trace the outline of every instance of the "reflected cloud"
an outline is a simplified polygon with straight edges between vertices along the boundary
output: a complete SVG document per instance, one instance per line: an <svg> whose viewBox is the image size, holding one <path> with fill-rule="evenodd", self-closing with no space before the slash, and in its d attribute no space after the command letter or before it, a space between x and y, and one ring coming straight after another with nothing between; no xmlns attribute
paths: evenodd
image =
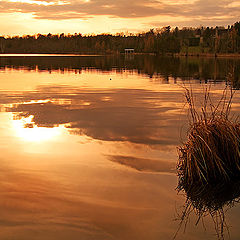
<svg viewBox="0 0 240 240"><path fill-rule="evenodd" d="M182 96L182 92L157 92L148 90L136 89L89 90L83 90L75 88L51 86L53 87L40 87L34 92L23 92L21 96L16 97L13 99L9 96L2 97L6 103L8 98L10 104L13 100L16 104L11 104L5 108L5 111L15 113L15 119L32 119L25 127L40 127L51 128L63 125L68 129L70 133L81 135L85 135L94 139L104 141L112 141L129 142L138 144L169 146L176 146L179 142L179 131L185 117L183 115L181 120L182 103L177 103ZM33 102L40 99L42 102ZM49 102L43 100L49 99Z"/></svg>
<svg viewBox="0 0 240 240"><path fill-rule="evenodd" d="M120 164L134 169L143 172L170 173L174 173L176 172L175 167L176 169L175 162L164 161L162 160L157 160L141 158L134 157L130 156L112 155L107 155L108 159L112 161Z"/></svg>

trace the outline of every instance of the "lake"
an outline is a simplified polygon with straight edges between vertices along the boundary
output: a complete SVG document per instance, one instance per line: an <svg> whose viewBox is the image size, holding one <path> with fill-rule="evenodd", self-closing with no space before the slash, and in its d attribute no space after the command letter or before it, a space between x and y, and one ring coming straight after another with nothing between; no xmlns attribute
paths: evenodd
<svg viewBox="0 0 240 240"><path fill-rule="evenodd" d="M236 91L231 112L236 115L240 114L240 96L238 90L240 86L240 60L223 58L178 58L135 55L112 57L101 56L53 55L0 55L0 129L1 170L0 179L0 240L55 239L108 240L147 240L172 239L179 225L178 217L181 212L186 197L176 192L177 181L176 164L178 159L177 148L186 137L186 131L188 127L188 114L184 96L184 87L191 87L196 95L201 97L203 89L211 85L211 90L214 99L219 99L226 84L226 80L230 74L233 80L232 84ZM184 233L180 230L176 239L216 239L215 232L211 219L205 217L205 228L201 222L195 227L196 218L193 214ZM239 239L240 234L239 223L240 207L236 205L228 211L226 215L232 240Z"/></svg>

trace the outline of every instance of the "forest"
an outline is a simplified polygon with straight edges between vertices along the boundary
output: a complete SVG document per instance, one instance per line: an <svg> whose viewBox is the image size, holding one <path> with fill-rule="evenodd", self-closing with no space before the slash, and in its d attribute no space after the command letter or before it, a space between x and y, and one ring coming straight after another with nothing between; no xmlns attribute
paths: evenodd
<svg viewBox="0 0 240 240"><path fill-rule="evenodd" d="M129 48L134 49L135 53L152 53L161 55L170 54L194 55L207 54L240 54L240 22L237 22L232 25L227 27L210 27L184 28L180 29L177 27L173 29L169 26L161 28L151 29L146 32L134 34L128 33L89 35L83 35L79 33L71 34L51 34L43 35L43 34L6 37L2 36L0 38L0 53L63 53L86 54L116 54L123 53L125 49Z"/></svg>

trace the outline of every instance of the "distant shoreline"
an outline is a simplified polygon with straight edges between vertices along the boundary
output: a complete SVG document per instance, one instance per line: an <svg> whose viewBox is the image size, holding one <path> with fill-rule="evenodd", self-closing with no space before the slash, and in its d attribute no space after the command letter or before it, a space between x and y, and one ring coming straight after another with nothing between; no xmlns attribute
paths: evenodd
<svg viewBox="0 0 240 240"><path fill-rule="evenodd" d="M223 58L240 58L240 53L232 53L234 54L226 53L227 54L223 53L196 53L198 54L194 53L178 53L174 54L175 56L180 57L206 57Z"/></svg>
<svg viewBox="0 0 240 240"><path fill-rule="evenodd" d="M65 56L69 57L86 56L96 57L101 56L106 56L102 54L89 54L71 53L0 53L0 57L67 57Z"/></svg>
<svg viewBox="0 0 240 240"><path fill-rule="evenodd" d="M66 53L0 53L0 57L67 57L65 56L72 57L78 57L76 56L82 57L86 56L90 57L109 56L117 56L121 55L130 56L143 55L158 56L179 57L192 57L221 58L240 58L240 53L232 53L234 54L226 53L227 54L221 53L173 53L159 54L150 52L146 53L147 52L136 52L131 54L119 53L104 54L90 53L85 53L70 52Z"/></svg>

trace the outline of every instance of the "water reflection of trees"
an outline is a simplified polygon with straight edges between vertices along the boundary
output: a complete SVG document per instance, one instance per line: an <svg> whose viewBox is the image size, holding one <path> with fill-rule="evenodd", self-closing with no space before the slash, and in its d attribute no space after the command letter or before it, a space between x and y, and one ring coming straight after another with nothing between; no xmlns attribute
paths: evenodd
<svg viewBox="0 0 240 240"><path fill-rule="evenodd" d="M79 57L81 56L49 57L0 57L0 69L4 70L5 68L20 69L35 71L47 71L50 73L53 71L61 71L62 73L72 71L78 74L83 70L96 71L111 71L114 69L117 73L121 73L126 70L133 70L140 74L144 74L150 77L161 76L167 79L171 77L175 78L180 77L184 79L198 79L201 81L218 81L225 80L229 72L229 69L233 69L234 75L234 83L238 88L238 81L240 74L240 59L214 58L197 58L192 57L186 58L164 57L148 56L141 56L137 55L132 59L128 59L123 56L117 57L91 56Z"/></svg>

